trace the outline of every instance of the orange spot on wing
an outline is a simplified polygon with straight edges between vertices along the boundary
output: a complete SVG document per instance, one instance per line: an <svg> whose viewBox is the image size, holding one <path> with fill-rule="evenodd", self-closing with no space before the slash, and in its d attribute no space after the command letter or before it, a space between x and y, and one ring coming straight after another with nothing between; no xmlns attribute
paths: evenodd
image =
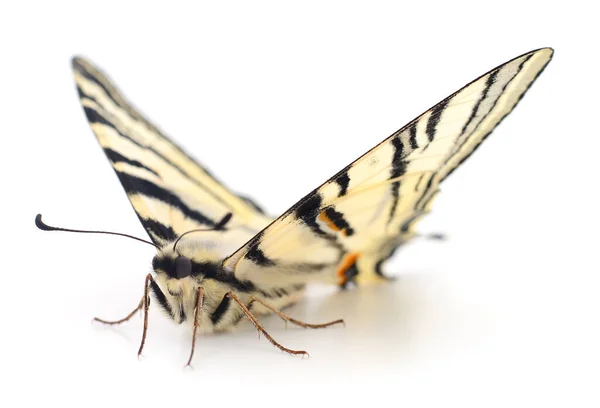
<svg viewBox="0 0 600 408"><path fill-rule="evenodd" d="M359 252L353 252L355 253L350 253L345 256L340 264L336 273L338 280L339 285L344 285L347 281L346 274L345 276L346 271L352 267L356 262L356 261L359 256Z"/></svg>
<svg viewBox="0 0 600 408"><path fill-rule="evenodd" d="M321 222L325 223L329 228L337 232L342 230L324 213L326 212L321 212L318 218Z"/></svg>

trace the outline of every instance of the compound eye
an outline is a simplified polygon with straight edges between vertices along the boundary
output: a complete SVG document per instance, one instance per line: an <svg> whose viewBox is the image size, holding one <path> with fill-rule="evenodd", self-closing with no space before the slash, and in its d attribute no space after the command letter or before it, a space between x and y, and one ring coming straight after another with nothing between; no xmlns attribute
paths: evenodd
<svg viewBox="0 0 600 408"><path fill-rule="evenodd" d="M190 259L184 256L180 256L175 259L175 270L177 279L181 279L190 276L192 271L192 263Z"/></svg>

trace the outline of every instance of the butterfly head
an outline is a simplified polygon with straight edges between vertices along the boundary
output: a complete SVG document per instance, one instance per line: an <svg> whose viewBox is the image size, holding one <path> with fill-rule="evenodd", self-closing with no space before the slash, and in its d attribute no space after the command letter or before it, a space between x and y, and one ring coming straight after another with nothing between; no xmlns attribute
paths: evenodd
<svg viewBox="0 0 600 408"><path fill-rule="evenodd" d="M210 240L192 241L188 239L181 240L188 235L197 232L209 232L222 230L232 217L232 213L228 213L217 223L211 228L202 228L188 231L178 237L173 244L169 243L159 248L159 253L153 258L153 268L157 274L165 273L168 278L178 280L184 280L191 277L194 278L202 275L202 267L219 260L212 251L215 242Z"/></svg>
<svg viewBox="0 0 600 408"><path fill-rule="evenodd" d="M159 253L154 257L152 262L153 268L157 275L164 274L169 278L178 280L187 278L192 276L194 265L189 256L178 254Z"/></svg>
<svg viewBox="0 0 600 408"><path fill-rule="evenodd" d="M218 259L209 251L200 250L196 247L186 245L182 242L174 252L172 244L161 248L153 259L152 264L155 275L155 280L158 287L152 288L157 302L175 322L181 323L193 317L198 287L206 284L205 277L210 277L219 264Z"/></svg>

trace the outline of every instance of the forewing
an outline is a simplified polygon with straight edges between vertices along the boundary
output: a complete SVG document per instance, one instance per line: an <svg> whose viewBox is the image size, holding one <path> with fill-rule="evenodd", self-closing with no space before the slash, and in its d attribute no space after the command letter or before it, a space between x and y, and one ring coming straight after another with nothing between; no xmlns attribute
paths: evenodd
<svg viewBox="0 0 600 408"><path fill-rule="evenodd" d="M307 280L307 275L337 270L351 259L373 270L399 245L412 237L415 222L427 212L440 183L469 156L515 106L552 57L553 50L545 48L522 55L490 71L439 103L386 139L301 200L225 261L224 265L241 279L264 280Z"/></svg>
<svg viewBox="0 0 600 408"><path fill-rule="evenodd" d="M214 226L226 213L232 213L233 217L229 225L245 228L251 231L258 231L270 221L252 202L233 193L216 180L213 176L132 107L104 74L89 62L81 58L73 58L73 66L75 79L82 104L90 125L125 189L129 199L147 232L155 243L160 244L170 241L185 232L197 228Z"/></svg>

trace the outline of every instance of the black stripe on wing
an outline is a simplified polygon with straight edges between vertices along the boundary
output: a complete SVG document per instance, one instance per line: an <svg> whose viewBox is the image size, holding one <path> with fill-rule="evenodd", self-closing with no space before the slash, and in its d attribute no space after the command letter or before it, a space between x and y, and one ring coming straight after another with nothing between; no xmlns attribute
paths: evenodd
<svg viewBox="0 0 600 408"><path fill-rule="evenodd" d="M458 140L464 135L468 127L476 116L478 112L482 102L486 99L490 90L492 86L495 82L497 77L500 70L496 70L489 76L486 82L486 85L480 97L477 102L474 106L470 116L467 121L464 125ZM481 121L478 122L481 123Z"/></svg>
<svg viewBox="0 0 600 408"><path fill-rule="evenodd" d="M119 129L119 126L115 123L109 121L98 111L90 107L84 106L84 110L87 118L90 124L99 123L112 129L121 137L126 139L140 148L150 152L155 155L188 180L195 184L208 194L214 197L216 200L230 208L229 204L224 201L201 183L197 179L193 177L184 170L155 149L154 150L151 146L143 145L138 142ZM80 94L85 95L81 90ZM85 97L92 100L92 98ZM258 208L255 204L254 206Z"/></svg>
<svg viewBox="0 0 600 408"><path fill-rule="evenodd" d="M407 164L403 159L405 156L404 145L399 137L397 136L391 139L391 143L394 148L394 152L392 160L392 168L390 174L390 179L394 179L401 176L406 173ZM401 181L399 180L393 182L391 186L392 203L388 220L388 224L391 222L395 215L399 196L399 192Z"/></svg>
<svg viewBox="0 0 600 408"><path fill-rule="evenodd" d="M335 230L341 231L345 236L351 236L354 234L354 230L346 219L343 213L338 211L333 206L325 207L322 213L326 220L329 220L333 225Z"/></svg>
<svg viewBox="0 0 600 408"><path fill-rule="evenodd" d="M149 234L152 240L155 241L154 236L163 241L164 242L173 241L179 237L170 226L165 225L158 221L150 218L143 218L138 215L141 222L144 227ZM159 244L158 241L154 243Z"/></svg>
<svg viewBox="0 0 600 408"><path fill-rule="evenodd" d="M176 195L169 191L145 179L122 172L116 171L119 178L128 195L132 195L139 194L146 197L156 199L166 204L176 208L180 211L187 217L203 225L214 226L215 222L200 212L189 207Z"/></svg>
<svg viewBox="0 0 600 408"><path fill-rule="evenodd" d="M415 149L419 148L419 146L417 140L417 130L416 128L417 124L414 120L410 126L409 131L410 138L409 136L409 141L411 149L415 150Z"/></svg>
<svg viewBox="0 0 600 408"><path fill-rule="evenodd" d="M473 147L472 151L463 157L440 181L440 183L444 180L469 157L476 151L483 142L504 119L509 114L514 110L529 88L544 70L550 60L546 64L529 83L527 88L521 94L517 103L500 118L492 129L491 129L482 137L480 142ZM483 121L494 109L501 96L504 95L506 89L509 85L518 75L522 70L526 62L533 57L534 53L534 51L522 61L513 77L504 85L497 98L488 112L479 122L473 132L476 131L479 126ZM493 82L489 82L489 78L486 84L485 95L482 94L479 102L486 98L489 91L488 84L491 89ZM494 76L494 82L495 82L497 76L504 67L499 67L490 76ZM445 166L452 157L449 157L444 164ZM467 142L468 138L463 143L461 147Z"/></svg>
<svg viewBox="0 0 600 408"><path fill-rule="evenodd" d="M136 160L129 159L118 152L113 150L109 148L104 148L104 151L108 158L113 164L120 163L125 163L135 167L143 169L153 174L158 177L161 177L155 171Z"/></svg>
<svg viewBox="0 0 600 408"><path fill-rule="evenodd" d="M337 174L334 180L337 183L340 188L339 194L338 195L339 197L344 196L347 192L350 180L349 176L347 171L343 171Z"/></svg>
<svg viewBox="0 0 600 408"><path fill-rule="evenodd" d="M464 124L460 135L456 140L461 142L454 148L454 152L448 156L440 168L442 168L456 156L470 140L470 135L477 131L486 118L493 112L500 98L504 95L507 88L522 70L525 64L533 55L533 53L525 58L519 65L516 71L509 80L505 83L500 91L496 96L490 108L485 114L478 118L477 117L482 103L488 99L490 90L495 83L499 75L505 67L501 67L489 73L485 86L471 113ZM435 137L436 127L440 120L444 109L448 104L452 97L448 97L443 103L438 105L434 108L427 125L427 133L432 141ZM431 189L433 188L435 175L430 175L427 184L419 199L415 204L414 210L418 212L423 212L428 203L431 198ZM467 153L448 173L443 179L438 181L436 185L440 183L446 178L475 151L493 130L492 129L484 135L479 143L473 147L472 151ZM476 117L477 123L470 133L464 137L465 133ZM503 118L511 112L512 110L505 113L496 126L501 122ZM432 121L435 113L436 115L434 123ZM443 109L436 109L441 105Z"/></svg>
<svg viewBox="0 0 600 408"><path fill-rule="evenodd" d="M324 237L328 235L322 230L317 222L317 217L321 210L322 198L320 194L315 190L307 199L300 203L295 210L297 218L309 227L317 235Z"/></svg>
<svg viewBox="0 0 600 408"><path fill-rule="evenodd" d="M445 110L456 95L454 94L445 99L432 108L431 113L426 126L426 132L429 142L425 147L425 150L436 137L437 129L439 123ZM423 201L426 196L428 196L433 185L435 174L431 174L428 179L428 181L425 189L415 204L414 209L421 212L423 208Z"/></svg>
<svg viewBox="0 0 600 408"><path fill-rule="evenodd" d="M165 140L191 160L196 162L178 146L161 132L158 128L147 119L128 102L105 74L88 62L81 58L73 56L72 63L73 70L101 88L104 94L117 106L129 115L133 119L141 123L145 126L157 136ZM81 97L81 90L79 90ZM94 98L89 98L93 100Z"/></svg>
<svg viewBox="0 0 600 408"><path fill-rule="evenodd" d="M100 80L101 76L98 72L90 73L83 62L79 59L75 57L72 61L73 69L79 73L89 81L94 83L101 88L105 95L116 105L125 110L127 110L127 105L123 99L118 94L114 88L111 84ZM83 94L82 90L78 88L80 96L84 95L88 98L94 100L94 99L84 94Z"/></svg>
<svg viewBox="0 0 600 408"><path fill-rule="evenodd" d="M260 246L263 234L262 232L252 238L250 248L246 255L246 259L251 261L260 266L266 267L269 266L275 266L276 264L274 261L266 257Z"/></svg>
<svg viewBox="0 0 600 408"><path fill-rule="evenodd" d="M426 134L428 138L429 142L433 141L437 130L437 126L440 121L443 112L449 103L452 97L450 97L437 104L432 110L426 126Z"/></svg>

